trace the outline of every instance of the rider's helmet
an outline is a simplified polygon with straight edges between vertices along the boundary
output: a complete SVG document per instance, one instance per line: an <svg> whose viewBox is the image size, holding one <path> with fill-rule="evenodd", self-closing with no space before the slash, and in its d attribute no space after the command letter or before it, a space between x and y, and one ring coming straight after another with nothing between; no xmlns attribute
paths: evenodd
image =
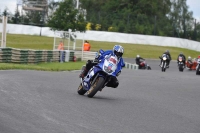
<svg viewBox="0 0 200 133"><path fill-rule="evenodd" d="M198 59L200 59L200 55L198 55Z"/></svg>
<svg viewBox="0 0 200 133"><path fill-rule="evenodd" d="M189 61L192 60L192 59L189 55L188 58Z"/></svg>
<svg viewBox="0 0 200 133"><path fill-rule="evenodd" d="M141 56L139 55L135 56L138 58Z"/></svg>
<svg viewBox="0 0 200 133"><path fill-rule="evenodd" d="M124 51L122 46L120 45L116 45L113 47L113 51L115 55L119 58L122 57Z"/></svg>
<svg viewBox="0 0 200 133"><path fill-rule="evenodd" d="M166 53L169 54L170 53L169 50L166 50Z"/></svg>

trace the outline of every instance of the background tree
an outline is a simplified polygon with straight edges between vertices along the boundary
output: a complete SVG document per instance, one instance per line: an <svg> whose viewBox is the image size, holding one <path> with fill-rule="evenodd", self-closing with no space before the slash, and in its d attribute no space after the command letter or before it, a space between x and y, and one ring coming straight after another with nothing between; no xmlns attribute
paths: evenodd
<svg viewBox="0 0 200 133"><path fill-rule="evenodd" d="M59 2L55 2L54 0L49 0L48 7L48 16L52 15L56 10L58 8Z"/></svg>
<svg viewBox="0 0 200 133"><path fill-rule="evenodd" d="M54 13L50 16L49 15L48 22L48 26L51 27L52 30L57 30L68 31L68 29L71 29L73 31L77 30L80 31L85 31L86 27L86 22L84 18L84 14L80 12L79 11L79 10L75 8L74 1L72 0L65 0L61 2L60 1L59 6Z"/></svg>
<svg viewBox="0 0 200 133"><path fill-rule="evenodd" d="M20 14L18 10L16 10L14 16L12 18L13 23L16 24L21 23L21 18Z"/></svg>

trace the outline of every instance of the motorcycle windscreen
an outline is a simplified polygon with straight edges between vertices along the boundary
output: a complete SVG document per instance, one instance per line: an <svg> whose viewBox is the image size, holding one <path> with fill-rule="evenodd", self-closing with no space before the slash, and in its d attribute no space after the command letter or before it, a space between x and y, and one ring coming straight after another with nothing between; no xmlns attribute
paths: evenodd
<svg viewBox="0 0 200 133"><path fill-rule="evenodd" d="M116 68L117 70L117 65L118 61L117 57L113 56L111 56L107 59L105 59L103 66L103 70L110 75L114 72L115 72Z"/></svg>
<svg viewBox="0 0 200 133"><path fill-rule="evenodd" d="M162 60L165 60L163 61L167 60L167 55L165 54L162 55Z"/></svg>
<svg viewBox="0 0 200 133"><path fill-rule="evenodd" d="M182 58L183 57L179 56L179 61L182 62Z"/></svg>

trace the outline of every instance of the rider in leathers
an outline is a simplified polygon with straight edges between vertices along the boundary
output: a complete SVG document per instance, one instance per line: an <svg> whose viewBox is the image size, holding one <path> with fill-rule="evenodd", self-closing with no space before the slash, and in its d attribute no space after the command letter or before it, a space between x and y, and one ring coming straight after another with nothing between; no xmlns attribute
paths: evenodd
<svg viewBox="0 0 200 133"><path fill-rule="evenodd" d="M167 66L166 67L168 68L171 60L171 56L169 50L165 50L167 51L163 53L162 56L165 54L167 55L168 59L166 60ZM161 66L162 60L162 58L160 56L161 61L159 66Z"/></svg>
<svg viewBox="0 0 200 133"><path fill-rule="evenodd" d="M85 77L90 69L97 64L98 64L99 61L111 55L115 55L117 56L119 61L118 62L116 72L115 72L117 76L121 73L121 69L126 66L125 65L124 61L122 57L123 53L123 47L119 45L115 45L113 48L113 50L109 50L105 51L101 54L99 54L99 56L95 58L94 63L92 60L88 60L86 64L85 70L81 73L79 77L81 78ZM117 86L118 88L119 82L117 78L113 76L111 79L111 81L105 86L110 87L116 88Z"/></svg>
<svg viewBox="0 0 200 133"><path fill-rule="evenodd" d="M185 66L186 57L185 56L182 52L178 55L177 60L177 64L179 61L179 56L181 56L182 57L184 66Z"/></svg>
<svg viewBox="0 0 200 133"><path fill-rule="evenodd" d="M140 61L145 59L139 56L141 55L137 55L135 59L136 64L140 67L139 68L140 70L142 66L139 64L143 61Z"/></svg>

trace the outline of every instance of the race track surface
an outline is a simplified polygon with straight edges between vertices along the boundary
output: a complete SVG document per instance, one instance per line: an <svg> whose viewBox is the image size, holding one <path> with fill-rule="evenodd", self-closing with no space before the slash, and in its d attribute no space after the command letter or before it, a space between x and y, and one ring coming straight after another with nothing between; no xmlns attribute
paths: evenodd
<svg viewBox="0 0 200 133"><path fill-rule="evenodd" d="M200 89L199 85L200 77L195 74L195 71L184 70L184 72L179 72L175 62L171 62L170 67L166 72L161 72L159 65L159 60L147 60L147 62L152 68L152 70L135 70L123 69L122 74L118 77L120 84L118 88L104 88L102 92L98 92L93 98L88 98L86 95L82 96L77 94L77 88L80 82L78 76L81 71L65 72L53 72L12 70L0 71L0 133L200 133ZM126 59L124 60L131 63L133 59Z"/></svg>

